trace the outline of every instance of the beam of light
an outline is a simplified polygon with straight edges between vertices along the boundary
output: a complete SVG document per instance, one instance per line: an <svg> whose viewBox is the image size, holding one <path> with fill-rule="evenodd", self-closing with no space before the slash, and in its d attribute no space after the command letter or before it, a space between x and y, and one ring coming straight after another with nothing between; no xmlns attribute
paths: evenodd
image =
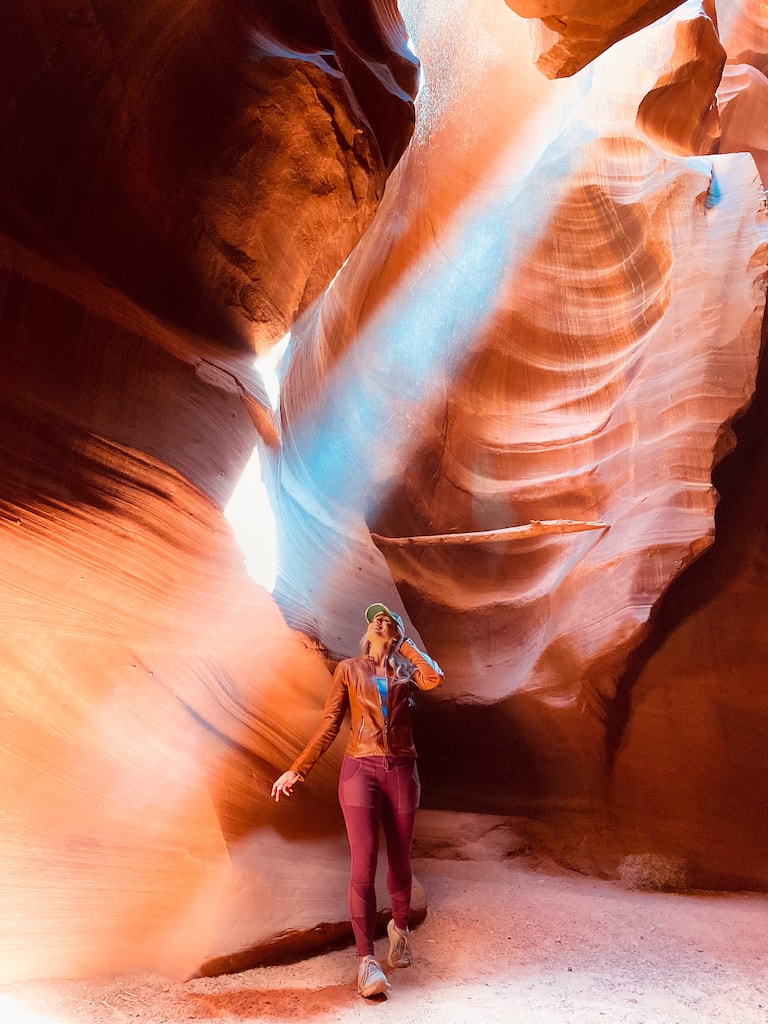
<svg viewBox="0 0 768 1024"><path fill-rule="evenodd" d="M524 100L525 122L511 123L508 141L445 225L436 230L417 202L429 203L433 175L438 196L444 171L423 157L419 146L429 146L429 131L391 177L376 219L330 290L325 325L321 307L306 331L294 331L290 365L283 382L284 423L276 501L280 507L279 572L275 592L284 611L306 631L319 630L332 651L353 650L345 621L361 598L380 599L393 577L378 550L373 551L368 529L413 457L408 444L421 442L466 363L483 343L499 312L515 308L514 281L549 231L552 218L575 187L601 181L593 143L616 137L637 140L637 104L654 84L675 40L668 21L620 42L571 79L555 82ZM611 183L611 200L628 204L664 190L686 161L664 159L650 148L637 176L621 169ZM376 255L396 249L400 235L414 237L417 253L405 252L413 261L367 320L358 318L357 292L368 282L375 296ZM348 334L339 347L322 334L327 323ZM403 205L420 218L418 226L403 223ZM451 108L439 108L439 128L445 132ZM415 181L416 197L403 203L412 176ZM585 433L601 426L586 419L579 427ZM376 596L364 592L370 580L380 589ZM349 291L351 312L347 321L343 313ZM449 98L459 103L458 89Z"/></svg>
<svg viewBox="0 0 768 1024"><path fill-rule="evenodd" d="M288 347L290 340L290 333L287 333L269 352L254 360L254 366L260 373L273 410L277 409L279 402L279 372L281 361Z"/></svg>
<svg viewBox="0 0 768 1024"><path fill-rule="evenodd" d="M657 80L658 50L669 46L669 22L692 16L693 6L686 5L650 29L619 43L573 78L552 83L549 98L514 136L462 207L362 330L329 376L318 382L317 403L304 409L304 420L287 426L281 482L297 496L308 478L338 508L355 510L371 522L389 486L409 459L408 441L418 437L496 315L518 274L549 229L551 217L578 179L594 141L619 133L630 139L636 137L635 119L638 101ZM666 173L659 167L652 187L659 192L681 163L674 160ZM614 84L629 68L633 71L619 95ZM632 200L617 188L613 198L618 202ZM346 287L343 273L333 287Z"/></svg>
<svg viewBox="0 0 768 1024"><path fill-rule="evenodd" d="M245 557L246 571L253 580L271 593L274 589L277 573L277 527L268 489L264 480L258 444L253 450L252 454L224 511L225 517L232 527L238 544ZM277 409L279 402L279 364L288 346L290 335L286 334L282 340L265 355L256 359L253 364L260 373L273 410Z"/></svg>
<svg viewBox="0 0 768 1024"><path fill-rule="evenodd" d="M505 285L545 233L550 217L576 174L594 133L583 121L562 131L549 146L536 153L532 168L522 169L519 154L509 154L494 176L478 187L472 203L463 211L370 322L324 386L319 403L292 432L292 440L305 471L338 505L359 510L367 517L376 513L378 485L392 479L405 460L408 439L416 437L483 332L484 325L495 312Z"/></svg>
<svg viewBox="0 0 768 1024"><path fill-rule="evenodd" d="M274 589L277 572L277 532L275 519L269 495L262 476L261 465L258 447L256 446L224 511L225 517L234 531L236 541L244 555L246 571L253 580L271 593Z"/></svg>
<svg viewBox="0 0 768 1024"><path fill-rule="evenodd" d="M661 52L669 48L670 31L664 26L621 42L573 78L549 84L534 111L529 103L525 123L513 125L508 143L446 225L435 231L405 275L353 338L331 370L324 367L322 315L314 316L314 329L294 334L281 402L284 414L280 460L262 467L270 476L280 520L277 584L271 567L268 585L286 608L325 608L321 595L331 595L337 620L344 617L338 579L352 572L383 577L383 571L363 549L370 544L366 523L372 521L412 456L408 444L423 437L425 429L500 311L515 304L510 294L518 273L550 229L551 220L578 180L596 140L617 135L636 138L635 119L638 101L656 81ZM386 248L402 229L397 194L407 188L412 169L408 157L390 182L375 224L330 285L328 296L343 306L347 288L361 288L365 275L375 273L375 246ZM631 202L633 188L647 189L647 175L640 184L630 175L613 192L615 202ZM439 173L414 152L415 176ZM659 167L652 188L663 190L667 174ZM253 559L264 559L264 541L258 538ZM428 214L421 213L424 234L431 228ZM304 344L317 358L301 359ZM615 80L626 81L626 88L617 94ZM316 377L302 371L317 364ZM290 409L295 388L297 415Z"/></svg>
<svg viewBox="0 0 768 1024"><path fill-rule="evenodd" d="M580 164L595 132L583 121L568 125L573 103L557 102L545 105L512 142L456 215L362 328L352 344L329 373L319 373L316 380L292 376L292 365L302 372L299 346L323 344L319 336L293 334L290 366L283 380L284 421L276 505L279 510L278 575L273 593L294 627L322 636L329 649L340 655L355 648L354 602L385 600L393 579L382 555L373 546L367 529L412 455L408 443L423 436L425 425L435 413L496 312L514 274L540 240ZM578 102L589 87L589 73L554 89L557 98L565 91ZM359 278L359 246L349 263L348 275ZM301 398L301 414L290 414L294 387ZM347 275L341 273L334 286L343 298Z"/></svg>

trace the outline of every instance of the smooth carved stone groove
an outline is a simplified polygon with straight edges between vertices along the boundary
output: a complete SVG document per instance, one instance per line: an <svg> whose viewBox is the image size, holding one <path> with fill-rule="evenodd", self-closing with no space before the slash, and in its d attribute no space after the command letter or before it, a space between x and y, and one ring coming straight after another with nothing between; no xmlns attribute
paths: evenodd
<svg viewBox="0 0 768 1024"><path fill-rule="evenodd" d="M671 59L672 70L664 74L640 104L637 121L638 126L648 139L666 151L680 156L717 152L720 133L716 96L726 59L726 52L719 40L712 20L703 14L680 22L675 30L675 47Z"/></svg>
<svg viewBox="0 0 768 1024"><path fill-rule="evenodd" d="M2 598L3 775L2 886L3 922L13 940L3 945L1 981L157 970L183 979L209 958L269 945L288 926L308 936L316 924L317 902L299 901L293 911L267 898L272 885L285 892L302 876L287 853L307 827L327 853L311 880L323 891L322 920L342 923L346 917L346 874L341 821L323 793L332 791L335 757L317 775L317 794L304 802L298 816L276 814L268 789L288 750L300 746L319 712L331 676L319 651L288 630L270 597L251 583L220 511L208 498L161 462L85 433L53 439L28 411L3 435L0 567L6 583Z"/></svg>
<svg viewBox="0 0 768 1024"><path fill-rule="evenodd" d="M283 382L280 487L275 490L284 556L276 594L291 622L318 635L333 654L354 650L354 609L395 583L413 624L446 672L446 687L419 717L425 772L442 800L472 801L484 774L465 775L467 764L494 765L502 784L483 798L501 812L519 807L597 811L606 783L605 721L628 657L647 633L654 608L670 584L711 545L714 537L712 469L734 444L730 422L748 403L754 386L765 297L766 226L754 163L749 155L678 157L639 137L636 112L664 74L683 82L701 28L713 25L684 11L619 41L582 76L556 83L526 72L535 56L525 22L486 3L479 12L485 44L468 30L459 39L433 8L413 2L403 7L427 75L413 144L391 179L376 220L316 309L295 329ZM703 105L680 110L675 137L700 146L701 110L711 103L715 75L694 92ZM560 519L610 525L610 529L513 539L520 524ZM455 746L469 704L477 724ZM717 45L698 55L709 75ZM494 40L487 63L470 57Z"/></svg>
<svg viewBox="0 0 768 1024"><path fill-rule="evenodd" d="M764 599L768 566L764 512L768 498L768 376L763 362L753 404L737 424L738 446L715 473L714 481L722 496L717 512L717 543L664 595L651 636L627 671L613 717L621 721L611 778L610 807L624 849L653 850L684 863L690 876L711 886L767 890L765 850L768 845L768 818L757 810L762 804L767 765L765 742L768 713L765 697L764 668L768 654L768 610ZM646 770L649 745L659 752L652 772ZM768 317L763 325L763 345L768 339Z"/></svg>
<svg viewBox="0 0 768 1024"><path fill-rule="evenodd" d="M509 301L447 399L447 432L435 435L405 471L405 481L375 520L376 532L391 537L465 531L493 521L557 517L559 513L611 522L611 530L578 568L564 548L560 573L534 560L505 568L497 549L494 563L475 554L450 558L442 547L433 557L412 557L406 571L403 553L384 548L397 584L409 594L409 607L428 639L445 658L451 688L479 699L497 698L525 686L561 699L568 694L568 674L558 666L558 636L573 646L586 640L589 621L598 647L582 654L584 667L632 635L624 611L610 628L611 606L637 609L638 625L651 609L624 588L629 579L616 566L617 551L642 549L642 511L630 511L643 490L678 512L681 525L698 508L704 536L710 536L709 460L689 453L679 414L651 412L656 393L666 405L678 391L681 415L699 386L713 400L723 356L715 348L711 360L691 355L689 370L703 375L695 385L689 374L677 380L669 355L680 352L677 326L685 308L674 262L674 250L685 243L687 212L708 181L663 169L638 147L595 146L594 157L611 161L622 181L636 168L635 188L644 203L617 202L595 186L576 187L561 202L545 238L519 267ZM500 650L498 667L487 660L482 677L472 672L471 636L480 626L469 609L481 617L492 609L496 629L516 638L517 654L510 670L510 653ZM677 554L673 546L662 556L670 579L689 555L693 535ZM664 483L665 465L645 458L660 447L680 449L668 465L673 475ZM737 335L732 349L739 376L754 360ZM637 497L624 508L615 496L624 493L631 473ZM478 467L493 466L497 475L492 489ZM713 451L721 425L713 420L707 444ZM521 593L538 602L521 618ZM691 501L678 505L677 488L690 487ZM690 419L688 428L701 444L701 422ZM667 173L678 191L678 199L661 184ZM666 436L668 416L678 424L674 434ZM635 277L646 282L640 293L631 285ZM692 478L675 481L676 466ZM444 652L435 629L451 644ZM511 581L525 581L522 593ZM580 672L572 680L576 697ZM428 492L419 485L430 479Z"/></svg>
<svg viewBox="0 0 768 1024"><path fill-rule="evenodd" d="M758 169L763 187L768 189L768 78L754 67L743 64L727 65L717 95L720 114L721 136L718 152L749 152L753 157Z"/></svg>
<svg viewBox="0 0 768 1024"><path fill-rule="evenodd" d="M768 11L761 0L748 0L733 19L725 39L729 57L717 95L721 127L720 152L750 152L756 162L764 188L768 188L768 77Z"/></svg>

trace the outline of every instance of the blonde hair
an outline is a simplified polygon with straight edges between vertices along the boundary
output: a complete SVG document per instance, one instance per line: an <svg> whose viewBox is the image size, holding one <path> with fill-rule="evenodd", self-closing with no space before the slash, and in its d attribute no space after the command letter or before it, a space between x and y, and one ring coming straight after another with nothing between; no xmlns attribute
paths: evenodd
<svg viewBox="0 0 768 1024"><path fill-rule="evenodd" d="M411 661L398 652L390 652L386 658L386 662L389 667L393 669L396 681L406 681L410 680L414 673L415 667ZM362 637L359 645L361 653L366 656L370 653L370 643L365 633Z"/></svg>

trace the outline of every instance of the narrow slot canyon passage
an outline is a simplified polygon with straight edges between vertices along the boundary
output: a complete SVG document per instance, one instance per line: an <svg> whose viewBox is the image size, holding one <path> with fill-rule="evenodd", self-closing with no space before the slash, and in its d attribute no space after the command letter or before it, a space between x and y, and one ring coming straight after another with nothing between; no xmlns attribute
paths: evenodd
<svg viewBox="0 0 768 1024"><path fill-rule="evenodd" d="M768 18L762 0L131 0L9 0L0 46L0 762L0 1016L15 1024L285 1020L504 1021L640 1024L765 1024L768 876L768 528L767 524ZM383 841L375 881L366 851L381 828Z"/></svg>

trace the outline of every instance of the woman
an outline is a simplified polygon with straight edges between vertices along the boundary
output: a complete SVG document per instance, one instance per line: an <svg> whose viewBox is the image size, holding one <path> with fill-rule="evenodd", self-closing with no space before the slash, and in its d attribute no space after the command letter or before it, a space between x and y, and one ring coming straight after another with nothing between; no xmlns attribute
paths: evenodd
<svg viewBox="0 0 768 1024"><path fill-rule="evenodd" d="M411 726L412 686L425 690L440 686L444 677L437 664L407 638L401 617L379 602L366 609L367 631L361 641L361 656L341 661L337 666L319 726L293 765L277 779L272 788L274 800L290 795L294 784L304 781L309 771L336 738L348 708L351 714L351 730L339 779L339 797L346 825L351 854L349 906L359 959L357 982L360 995L368 997L385 992L391 985L374 955L376 908L375 882L380 824L384 829L388 862L387 886L391 898L393 916L388 925L389 948L388 965L393 968L410 966L409 923L412 883L411 851L420 790Z"/></svg>

